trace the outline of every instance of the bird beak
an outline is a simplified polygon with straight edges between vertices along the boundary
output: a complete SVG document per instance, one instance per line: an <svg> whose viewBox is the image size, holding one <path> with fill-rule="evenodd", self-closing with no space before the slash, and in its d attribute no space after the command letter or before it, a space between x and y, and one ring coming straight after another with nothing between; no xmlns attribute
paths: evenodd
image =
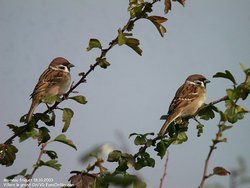
<svg viewBox="0 0 250 188"><path fill-rule="evenodd" d="M73 64L69 63L68 67L73 68L71 67L75 67Z"/></svg>
<svg viewBox="0 0 250 188"><path fill-rule="evenodd" d="M207 79L205 80L204 81L205 84L210 83L210 80Z"/></svg>

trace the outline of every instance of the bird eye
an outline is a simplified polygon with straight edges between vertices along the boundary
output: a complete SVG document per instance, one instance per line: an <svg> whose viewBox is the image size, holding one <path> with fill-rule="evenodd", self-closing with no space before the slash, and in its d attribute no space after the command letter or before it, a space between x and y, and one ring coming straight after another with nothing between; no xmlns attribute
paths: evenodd
<svg viewBox="0 0 250 188"><path fill-rule="evenodd" d="M60 68L58 69L65 70L65 66L61 65L57 67Z"/></svg>
<svg viewBox="0 0 250 188"><path fill-rule="evenodd" d="M194 82L198 85L204 85L204 83L202 81L198 80Z"/></svg>

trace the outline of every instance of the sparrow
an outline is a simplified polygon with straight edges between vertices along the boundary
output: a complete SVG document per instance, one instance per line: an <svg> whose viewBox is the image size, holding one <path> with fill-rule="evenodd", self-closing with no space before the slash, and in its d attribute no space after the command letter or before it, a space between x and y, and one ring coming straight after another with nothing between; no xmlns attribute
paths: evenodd
<svg viewBox="0 0 250 188"><path fill-rule="evenodd" d="M60 96L64 94L68 89L70 85L71 81L70 68L75 66L69 62L69 61L62 57L58 57L54 59L53 59L46 70L42 73L31 95L32 102L28 113L26 117L28 123L32 118L32 116L36 108L42 101L45 96Z"/></svg>
<svg viewBox="0 0 250 188"><path fill-rule="evenodd" d="M188 76L184 83L177 91L174 98L170 104L167 118L161 129L159 133L159 136L163 136L166 132L169 125L179 117L183 118L186 117L195 115L196 113L199 109L204 103L206 99L207 92L206 91L206 84L211 82L202 75L198 74L194 74L189 76Z"/></svg>

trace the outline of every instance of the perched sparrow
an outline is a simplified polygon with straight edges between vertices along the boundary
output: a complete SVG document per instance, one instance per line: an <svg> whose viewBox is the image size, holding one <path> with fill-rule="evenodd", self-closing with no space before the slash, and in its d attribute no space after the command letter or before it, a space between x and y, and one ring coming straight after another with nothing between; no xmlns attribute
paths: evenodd
<svg viewBox="0 0 250 188"><path fill-rule="evenodd" d="M31 93L32 103L30 109L26 117L27 117L27 122L29 122L32 118L33 113L36 107L41 103L43 98L46 96L59 96L65 93L68 89L70 85L71 79L70 72L70 68L75 66L68 62L69 61L62 57L58 57L54 59L53 59L46 70L43 72L38 81L38 82L35 87L32 94Z"/></svg>
<svg viewBox="0 0 250 188"><path fill-rule="evenodd" d="M198 74L193 74L195 75L190 75L186 80L185 82L177 91L174 98L171 103L169 107L168 116L166 120L159 133L159 136L163 136L165 134L168 127L171 123L179 117L185 117L194 115L198 110L204 103L206 98L206 84L210 82L210 81L203 76Z"/></svg>

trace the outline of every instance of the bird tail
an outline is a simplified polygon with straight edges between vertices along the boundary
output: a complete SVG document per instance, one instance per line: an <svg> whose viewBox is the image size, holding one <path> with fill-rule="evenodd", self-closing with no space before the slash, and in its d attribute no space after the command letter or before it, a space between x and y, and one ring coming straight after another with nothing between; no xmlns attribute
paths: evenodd
<svg viewBox="0 0 250 188"><path fill-rule="evenodd" d="M166 134L167 129L172 122L179 116L179 115L175 113L170 115L169 115L166 120L159 132L158 135L160 136L164 136L165 132Z"/></svg>
<svg viewBox="0 0 250 188"><path fill-rule="evenodd" d="M27 123L31 121L34 111L38 105L38 104L33 98L31 106L28 113L26 117Z"/></svg>

